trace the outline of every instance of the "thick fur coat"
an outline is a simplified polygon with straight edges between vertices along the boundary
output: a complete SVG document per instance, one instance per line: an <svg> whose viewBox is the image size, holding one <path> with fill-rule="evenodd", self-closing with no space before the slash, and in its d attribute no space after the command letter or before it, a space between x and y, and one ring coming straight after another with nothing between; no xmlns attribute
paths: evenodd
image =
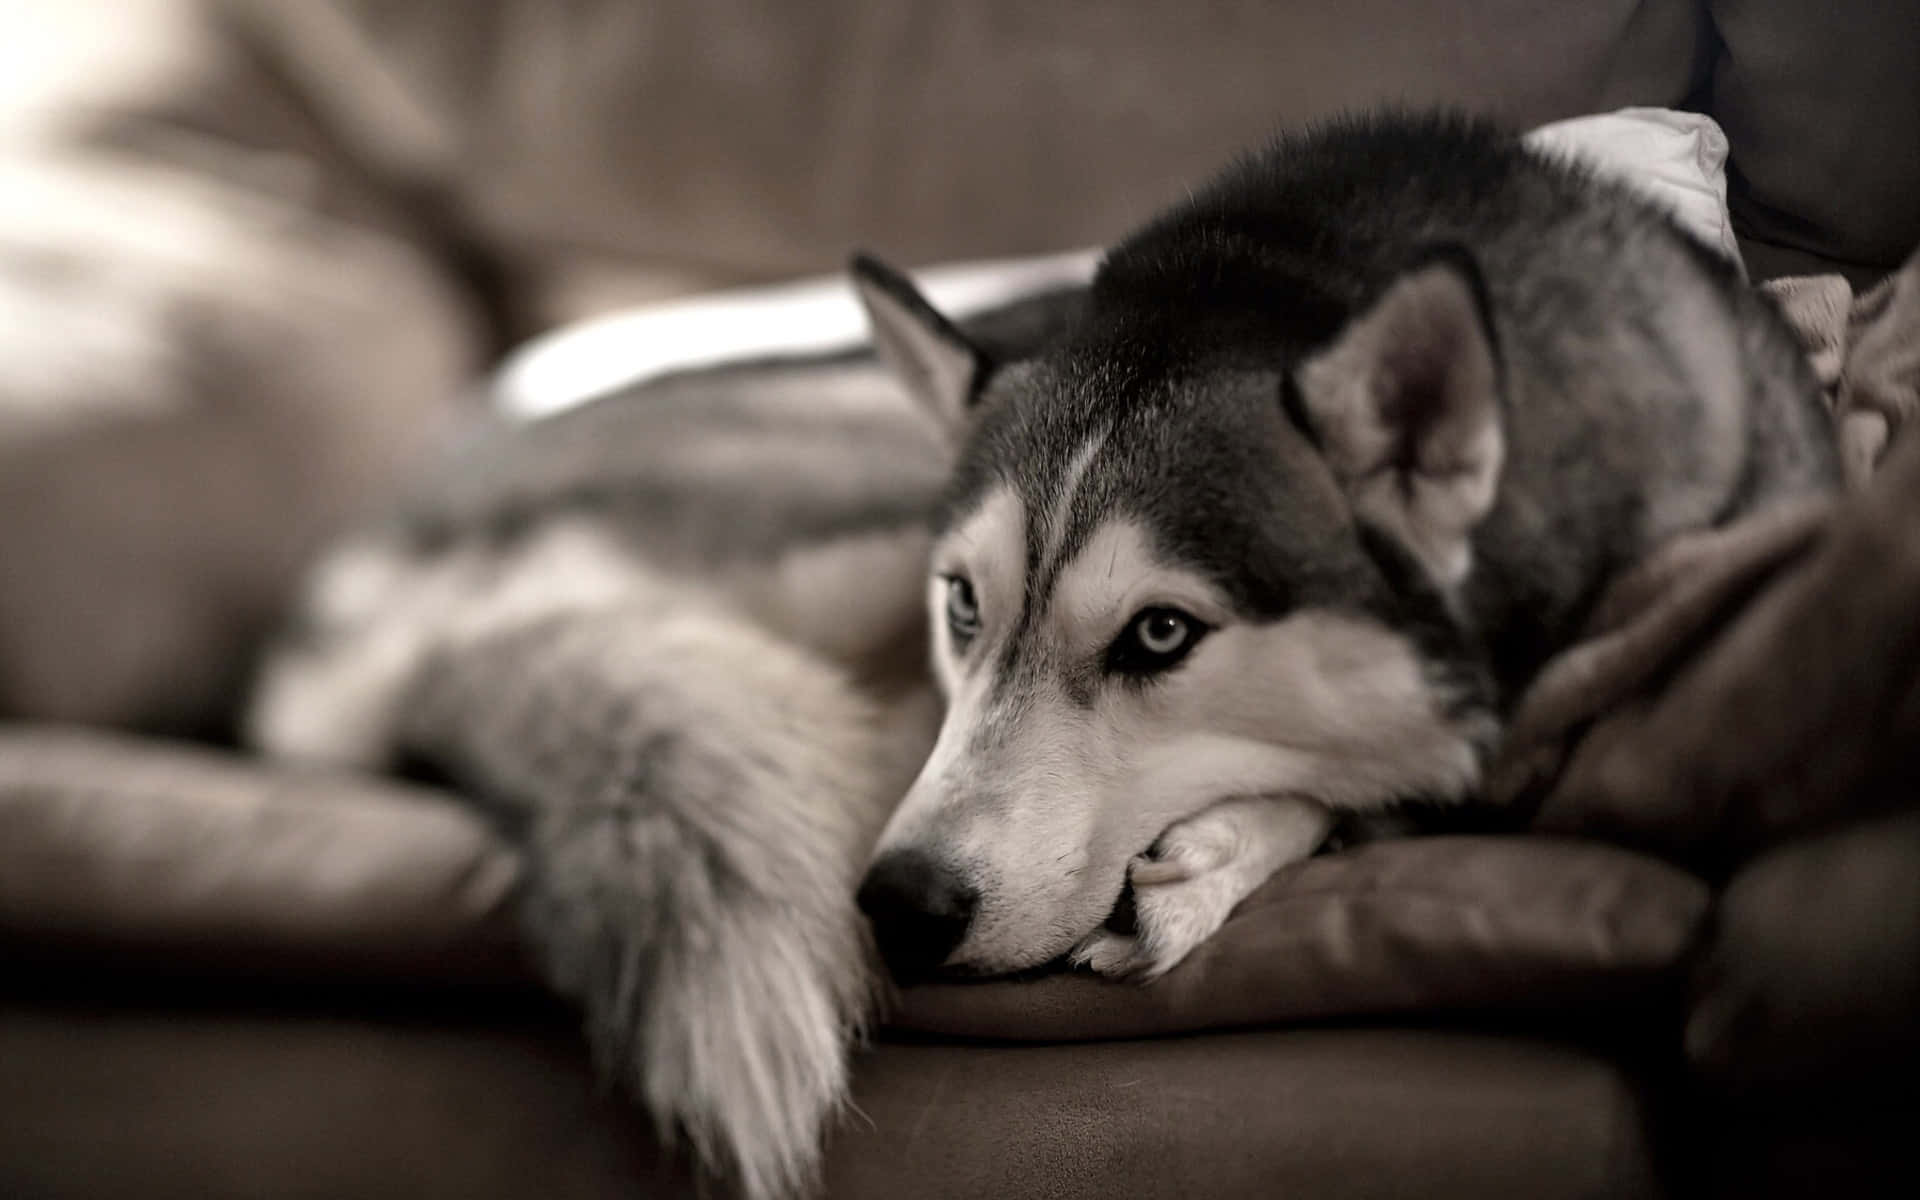
<svg viewBox="0 0 1920 1200"><path fill-rule="evenodd" d="M253 722L258 743L287 756L427 769L456 781L522 836L532 863L524 923L552 983L578 1000L604 1067L752 1198L805 1189L846 1090L847 1056L879 987L875 943L894 971L1025 969L1067 955L1116 976L1168 969L1275 867L1313 851L1339 811L1472 796L1508 705L1613 574L1669 537L1831 485L1837 473L1810 375L1776 316L1656 210L1483 126L1448 118L1390 117L1333 126L1265 149L1111 252L1088 296L1055 296L960 330L877 263L856 271L892 378L871 355L731 368L635 388L533 426L488 430L428 476L393 520L350 540L318 570L304 613L266 669Z"/></svg>

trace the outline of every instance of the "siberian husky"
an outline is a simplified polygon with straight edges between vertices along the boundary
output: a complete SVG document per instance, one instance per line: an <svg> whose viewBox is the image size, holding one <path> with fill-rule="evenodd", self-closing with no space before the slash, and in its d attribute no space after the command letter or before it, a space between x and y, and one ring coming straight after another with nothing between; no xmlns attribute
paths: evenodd
<svg viewBox="0 0 1920 1200"><path fill-rule="evenodd" d="M1571 639L1601 585L1665 539L1837 484L1837 468L1813 378L1780 320L1726 265L1645 202L1482 125L1452 117L1388 116L1333 124L1262 150L1107 254L1088 293L1054 298L999 328L965 330L939 316L900 274L863 257L853 272L894 385L870 355L708 372L632 391L469 447L389 524L352 539L320 569L305 615L267 668L253 728L269 750L366 764L424 761L506 816L528 846L527 926L553 983L580 999L602 1062L754 1197L805 1186L846 1082L846 1052L875 996L871 945L897 978L1011 972L1066 959L1116 977L1151 978L1177 965L1262 879L1321 844L1336 814L1470 799L1511 702L1548 655Z"/></svg>

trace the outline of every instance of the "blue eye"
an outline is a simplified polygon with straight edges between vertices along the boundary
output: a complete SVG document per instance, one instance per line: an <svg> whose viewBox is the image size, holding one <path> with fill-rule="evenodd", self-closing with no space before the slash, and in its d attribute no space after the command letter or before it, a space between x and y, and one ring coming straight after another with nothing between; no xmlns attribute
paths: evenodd
<svg viewBox="0 0 1920 1200"><path fill-rule="evenodd" d="M950 633L956 645L964 644L978 634L980 626L980 614L977 600L970 582L963 577L952 576L947 578L946 617Z"/></svg>
<svg viewBox="0 0 1920 1200"><path fill-rule="evenodd" d="M1187 656L1208 630L1207 626L1186 612L1174 608L1154 607L1140 611L1109 649L1107 666L1110 671L1131 675L1149 675L1170 669Z"/></svg>
<svg viewBox="0 0 1920 1200"><path fill-rule="evenodd" d="M1192 637L1192 624L1185 615L1173 610L1157 609L1145 613L1135 621L1133 635L1141 650L1152 656L1163 657L1175 655L1187 647Z"/></svg>

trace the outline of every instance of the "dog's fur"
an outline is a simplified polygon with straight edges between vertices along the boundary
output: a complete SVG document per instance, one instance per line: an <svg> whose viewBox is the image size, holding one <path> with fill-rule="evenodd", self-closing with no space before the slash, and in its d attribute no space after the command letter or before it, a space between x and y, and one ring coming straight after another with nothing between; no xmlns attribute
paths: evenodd
<svg viewBox="0 0 1920 1200"><path fill-rule="evenodd" d="M1210 934L1248 889L1322 841L1334 811L1470 796L1510 698L1572 633L1604 580L1664 539L1835 481L1813 381L1784 329L1722 264L1629 194L1533 156L1491 129L1447 118L1387 118L1332 127L1265 150L1110 254L1088 297L1053 297L983 329L957 330L880 264L856 266L881 353L920 404L908 405L870 356L735 368L651 384L527 428L494 430L433 478L393 524L355 538L322 567L303 618L269 665L253 720L258 742L281 753L374 765L411 761L451 776L523 835L533 867L523 912L551 980L581 1001L603 1063L753 1197L806 1185L876 978L855 889L879 839L860 897L895 968L1004 972L1069 954L1111 975L1157 975ZM1104 927L1130 884L1135 928ZM1155 657L1181 619L1198 637Z"/></svg>
<svg viewBox="0 0 1920 1200"><path fill-rule="evenodd" d="M943 437L870 354L750 364L656 380L534 424L483 428L416 484L391 518L349 539L318 566L299 614L265 664L250 715L250 740L280 757L428 771L458 784L525 844L531 871L520 913L550 981L581 1003L597 1059L674 1133L751 1197L793 1194L810 1180L824 1127L845 1098L847 1056L881 979L853 893L875 835L924 758L940 713L925 666L923 583L931 514L952 462ZM1012 355L1049 337L1080 300L1066 292L985 314L969 334Z"/></svg>
<svg viewBox="0 0 1920 1200"><path fill-rule="evenodd" d="M1471 796L1506 705L1549 653L1573 637L1591 599L1613 573L1672 536L1836 484L1835 460L1810 373L1776 314L1656 208L1479 124L1426 116L1343 123L1259 153L1106 256L1085 319L1040 356L1004 364L970 345L878 263L860 267L881 348L962 447L936 523L931 595L936 672L951 703L934 752L883 835L869 905L890 958L960 968L991 973L1025 968L1065 952L1106 972L1154 976L1180 961L1275 864L1312 852L1339 809L1372 809L1408 795L1445 803ZM1187 654L1145 672L1119 663L1151 613L1203 632ZM979 630L968 640L940 633L954 589ZM1098 928L1129 881L1137 929Z"/></svg>

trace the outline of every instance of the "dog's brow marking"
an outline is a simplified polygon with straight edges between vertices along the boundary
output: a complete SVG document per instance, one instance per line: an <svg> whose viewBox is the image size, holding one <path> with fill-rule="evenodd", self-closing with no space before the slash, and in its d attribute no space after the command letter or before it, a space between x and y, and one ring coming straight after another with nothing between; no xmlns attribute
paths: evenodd
<svg viewBox="0 0 1920 1200"><path fill-rule="evenodd" d="M1107 431L1103 429L1092 436L1076 451L1063 470L1060 485L1046 516L1044 546L1037 563L1052 573L1068 534L1073 503L1083 484L1091 463L1107 439Z"/></svg>
<svg viewBox="0 0 1920 1200"><path fill-rule="evenodd" d="M1093 461L1107 441L1111 428L1102 428L1089 436L1067 463L1060 475L1060 483L1047 508L1044 527L1038 531L1029 525L1029 575L1022 629L1026 629L1049 609L1073 524L1074 505L1086 482Z"/></svg>
<svg viewBox="0 0 1920 1200"><path fill-rule="evenodd" d="M1110 428L1101 428L1087 437L1061 470L1058 485L1027 510L1026 531L1027 571L1020 615L1011 637L1004 644L995 685L996 694L1003 694L1020 679L1022 671L1032 669L1030 634L1051 603L1051 595L1061 565L1059 561L1071 532L1074 501L1085 484L1091 465L1108 438Z"/></svg>

